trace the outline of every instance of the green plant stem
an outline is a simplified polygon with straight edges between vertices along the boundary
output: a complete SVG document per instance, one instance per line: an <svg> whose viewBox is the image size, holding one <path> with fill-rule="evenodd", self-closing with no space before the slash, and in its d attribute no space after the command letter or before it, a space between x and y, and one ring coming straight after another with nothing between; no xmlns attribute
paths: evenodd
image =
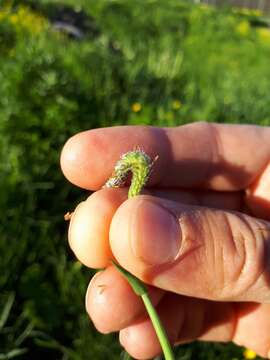
<svg viewBox="0 0 270 360"><path fill-rule="evenodd" d="M155 308L152 303L148 294L149 293L144 293L141 297L144 303L155 330L158 338L166 360L173 360L175 359L173 351L165 330L160 320Z"/></svg>
<svg viewBox="0 0 270 360"><path fill-rule="evenodd" d="M128 281L132 288L135 293L142 298L143 302L151 320L162 349L165 359L166 360L175 360L174 354L170 343L167 336L166 332L152 303L150 299L149 295L145 286L140 280L123 268L117 263L113 262L114 266L123 274Z"/></svg>

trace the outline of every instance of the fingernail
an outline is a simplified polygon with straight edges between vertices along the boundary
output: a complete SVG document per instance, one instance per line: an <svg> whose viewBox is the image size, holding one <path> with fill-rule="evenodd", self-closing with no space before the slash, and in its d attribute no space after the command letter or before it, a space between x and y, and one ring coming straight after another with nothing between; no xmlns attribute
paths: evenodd
<svg viewBox="0 0 270 360"><path fill-rule="evenodd" d="M138 203L132 215L130 224L131 238L131 247L134 254L137 257L147 264L152 265L159 265L168 263L174 260L179 252L181 244L181 231L179 223L176 217L168 210L158 204L148 200L141 200Z"/></svg>

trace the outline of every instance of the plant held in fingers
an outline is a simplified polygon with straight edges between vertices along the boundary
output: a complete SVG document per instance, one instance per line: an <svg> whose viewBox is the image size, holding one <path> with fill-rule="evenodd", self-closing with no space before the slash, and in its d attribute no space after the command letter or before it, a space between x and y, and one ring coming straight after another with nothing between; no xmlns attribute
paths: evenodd
<svg viewBox="0 0 270 360"><path fill-rule="evenodd" d="M132 198L140 194L150 176L153 165L157 159L156 156L153 161L143 150L137 148L122 155L120 159L116 163L113 173L103 187L106 188L117 188L125 185L131 173L131 182L128 193L128 198ZM174 354L165 330L153 305L151 302L146 286L140 280L130 273L119 264L112 260L113 264L120 273L126 278L136 295L141 297L147 311L151 320L159 341L166 360L174 360ZM68 212L64 215L65 220L70 220L74 223L78 209L79 207L84 206L82 202L73 213Z"/></svg>
<svg viewBox="0 0 270 360"><path fill-rule="evenodd" d="M124 185L129 174L132 173L132 179L128 194L128 199L140 194L150 175L154 163L157 159L157 157L152 161L150 157L145 152L140 149L135 149L137 150L130 151L122 155L120 159L116 164L113 173L104 186L105 187L119 187ZM136 294L142 298L160 343L162 350L164 354L165 360L174 360L174 355L170 343L168 340L165 330L151 301L146 288L141 281L118 264L113 262L115 266L123 275L126 278Z"/></svg>

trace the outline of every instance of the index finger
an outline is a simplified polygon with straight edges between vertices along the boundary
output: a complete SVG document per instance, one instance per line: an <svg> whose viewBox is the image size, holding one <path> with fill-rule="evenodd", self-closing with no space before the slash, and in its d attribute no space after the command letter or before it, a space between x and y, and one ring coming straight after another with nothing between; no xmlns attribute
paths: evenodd
<svg viewBox="0 0 270 360"><path fill-rule="evenodd" d="M142 149L153 159L158 155L158 160L155 165L147 186L165 187L196 188L227 191L239 190L244 189L256 179L270 160L270 128L251 125L229 125L198 122L173 128L161 128L146 126L122 126L89 130L77 134L68 140L61 153L61 164L62 170L67 179L77 186L91 190L96 190L102 187L111 174L115 164L122 154L138 147Z"/></svg>

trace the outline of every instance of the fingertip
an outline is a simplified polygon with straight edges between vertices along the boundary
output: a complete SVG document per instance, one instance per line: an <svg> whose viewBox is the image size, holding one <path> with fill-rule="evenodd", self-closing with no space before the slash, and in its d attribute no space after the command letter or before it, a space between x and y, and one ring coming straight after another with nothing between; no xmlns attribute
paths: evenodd
<svg viewBox="0 0 270 360"><path fill-rule="evenodd" d="M120 343L129 354L134 358L140 360L152 358L161 353L161 348L152 325L148 319L144 321L140 322L121 330L119 334L119 339Z"/></svg>
<svg viewBox="0 0 270 360"><path fill-rule="evenodd" d="M109 242L109 229L111 220L116 209L127 196L125 188L114 192L112 189L103 189L94 193L85 201L79 204L73 213L69 227L68 239L71 248L80 262L89 267L94 268L103 268L107 266L113 258Z"/></svg>
<svg viewBox="0 0 270 360"><path fill-rule="evenodd" d="M108 321L106 317L107 313L108 306L107 301L107 288L108 286L105 275L105 282L104 279L104 271L102 270L96 273L91 279L86 291L85 300L85 308L90 318L97 330L101 333L106 334L110 332L110 329L108 325Z"/></svg>
<svg viewBox="0 0 270 360"><path fill-rule="evenodd" d="M161 353L161 346L151 320L149 318L139 321L124 329L120 333L119 340L123 347L136 359L145 359L152 358ZM181 306L182 300L178 295L167 293L163 298L156 308L157 313L164 328L167 337L170 343L174 344L176 341L184 323L185 315L182 307Z"/></svg>
<svg viewBox="0 0 270 360"><path fill-rule="evenodd" d="M88 175L85 173L81 175L83 168L81 165L82 158L81 155L83 148L82 149L83 143L82 141L84 137L81 133L75 135L68 139L63 148L61 152L60 159L60 165L63 173L66 178L72 183L83 188L85 187L85 182L84 179ZM88 190L88 185L86 187Z"/></svg>
<svg viewBox="0 0 270 360"><path fill-rule="evenodd" d="M74 184L85 189L96 190L102 187L102 186L112 173L114 165L121 155L135 148L139 145L153 160L159 153L163 154L162 158L158 161L151 176L150 183L159 183L160 179L162 175L161 171L164 161L168 158L167 137L164 129L141 126L116 126L107 128L93 129L79 133L73 136L67 141L62 150L60 158L60 162L62 170L67 179Z"/></svg>
<svg viewBox="0 0 270 360"><path fill-rule="evenodd" d="M102 215L93 217L93 211L95 208L95 204L84 201L77 206L72 216L69 228L68 237L70 247L80 262L91 268L102 268L106 266L112 256L109 245L106 239L106 229L102 228Z"/></svg>
<svg viewBox="0 0 270 360"><path fill-rule="evenodd" d="M67 140L62 150L60 157L60 165L64 175L70 182L84 189L95 190L99 189L104 183L106 179L110 174L107 172L112 170L106 167L108 154L108 149L103 146L102 142L101 129L95 129L78 133ZM103 161L98 161L99 157Z"/></svg>

